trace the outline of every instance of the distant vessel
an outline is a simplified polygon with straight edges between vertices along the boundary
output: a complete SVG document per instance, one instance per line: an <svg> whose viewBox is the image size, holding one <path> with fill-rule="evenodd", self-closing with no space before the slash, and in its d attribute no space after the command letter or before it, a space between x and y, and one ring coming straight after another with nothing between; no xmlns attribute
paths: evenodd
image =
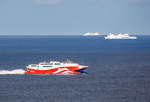
<svg viewBox="0 0 150 102"><path fill-rule="evenodd" d="M48 62L42 62L38 64L30 64L27 66L26 67L26 72L24 73L31 74L67 74L82 73L88 73L86 72L85 72L85 68L86 70L88 66L86 66L80 65L76 63L72 63L71 61L66 62L62 63L64 62L55 61L52 61Z"/></svg>
<svg viewBox="0 0 150 102"><path fill-rule="evenodd" d="M101 34L97 33L99 32L93 33L88 32L88 33L83 34L83 36L99 36Z"/></svg>
<svg viewBox="0 0 150 102"><path fill-rule="evenodd" d="M114 34L110 33L110 34L103 38L108 39L137 39L137 37L133 36L131 36L128 34L127 33L123 34Z"/></svg>

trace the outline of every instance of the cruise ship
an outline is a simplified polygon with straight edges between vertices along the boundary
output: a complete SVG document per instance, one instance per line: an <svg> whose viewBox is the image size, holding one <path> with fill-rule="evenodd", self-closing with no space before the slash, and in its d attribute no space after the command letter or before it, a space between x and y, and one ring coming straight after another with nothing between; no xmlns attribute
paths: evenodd
<svg viewBox="0 0 150 102"><path fill-rule="evenodd" d="M110 33L110 34L103 38L108 39L137 39L137 37L133 36L131 36L128 34L127 33L123 34L114 34Z"/></svg>
<svg viewBox="0 0 150 102"><path fill-rule="evenodd" d="M88 32L88 33L83 34L83 36L99 36L101 34L97 33L99 32L93 33Z"/></svg>
<svg viewBox="0 0 150 102"><path fill-rule="evenodd" d="M78 63L74 63L70 61L64 62L55 61L51 61L49 62L42 62L38 64L30 64L27 66L26 67L26 72L24 73L29 74L69 74L84 73L88 73L84 70L86 70L88 66L79 65Z"/></svg>

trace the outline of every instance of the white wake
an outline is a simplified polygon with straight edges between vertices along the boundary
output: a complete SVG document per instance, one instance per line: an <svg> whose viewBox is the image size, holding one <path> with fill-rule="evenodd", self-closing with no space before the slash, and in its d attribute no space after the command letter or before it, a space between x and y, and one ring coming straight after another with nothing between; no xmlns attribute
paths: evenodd
<svg viewBox="0 0 150 102"><path fill-rule="evenodd" d="M14 70L0 70L0 74L24 74L25 72L25 70L21 69L16 69Z"/></svg>

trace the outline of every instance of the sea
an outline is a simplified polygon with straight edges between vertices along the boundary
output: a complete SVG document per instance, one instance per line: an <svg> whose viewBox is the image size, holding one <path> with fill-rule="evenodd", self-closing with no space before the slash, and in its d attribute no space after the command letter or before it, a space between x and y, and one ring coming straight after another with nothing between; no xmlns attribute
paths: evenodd
<svg viewBox="0 0 150 102"><path fill-rule="evenodd" d="M103 36L96 37L74 36L48 36L0 36L0 102L150 102L150 36L142 35L144 36L136 36L139 38L135 40L128 39L122 40L105 40ZM68 75L41 75L23 74L28 64L34 64L45 61L63 61L70 60L74 62L79 64L88 66L88 74Z"/></svg>

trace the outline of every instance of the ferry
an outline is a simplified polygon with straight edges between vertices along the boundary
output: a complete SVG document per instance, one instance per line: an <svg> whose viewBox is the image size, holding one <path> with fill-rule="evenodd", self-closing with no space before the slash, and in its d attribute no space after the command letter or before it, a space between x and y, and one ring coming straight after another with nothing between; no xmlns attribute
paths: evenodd
<svg viewBox="0 0 150 102"><path fill-rule="evenodd" d="M24 73L29 74L69 74L84 73L88 73L84 70L86 70L88 66L79 65L78 63L74 63L70 61L65 62L63 63L64 62L55 61L52 61L48 62L41 62L38 64L30 64L26 66L26 72Z"/></svg>
<svg viewBox="0 0 150 102"><path fill-rule="evenodd" d="M83 34L83 36L99 36L101 34L97 33L99 32L93 33L88 32L88 33Z"/></svg>
<svg viewBox="0 0 150 102"><path fill-rule="evenodd" d="M133 36L131 36L128 34L127 33L123 34L113 34L111 33L107 36L103 38L108 39L137 39L137 37Z"/></svg>

